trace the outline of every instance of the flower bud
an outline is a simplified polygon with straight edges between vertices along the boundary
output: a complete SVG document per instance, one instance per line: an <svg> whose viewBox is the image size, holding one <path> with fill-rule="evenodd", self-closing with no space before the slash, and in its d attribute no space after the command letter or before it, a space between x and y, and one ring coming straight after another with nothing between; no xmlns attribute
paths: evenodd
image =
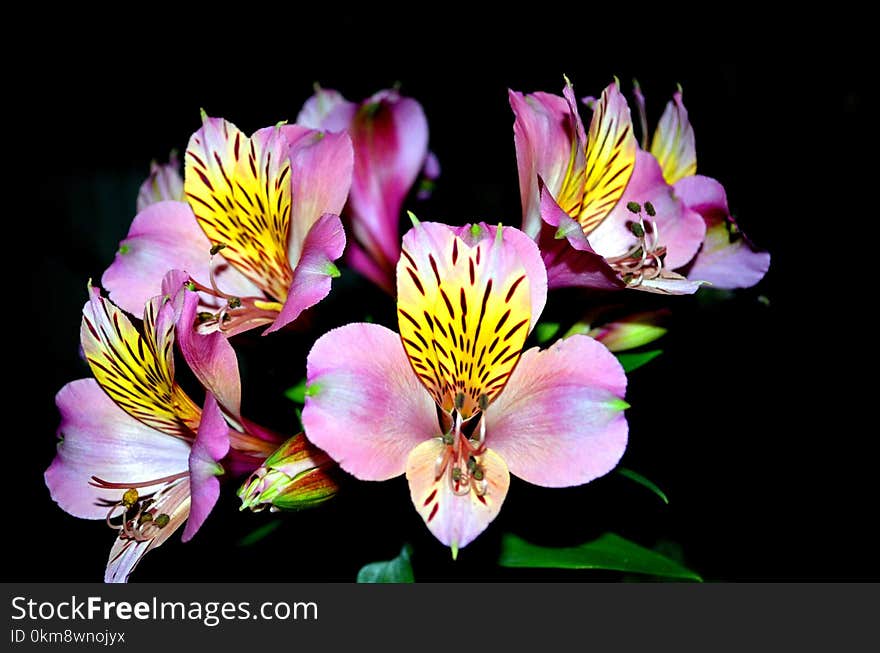
<svg viewBox="0 0 880 653"><path fill-rule="evenodd" d="M324 452L313 446L301 432L289 439L265 461L261 467L254 471L237 492L242 501L241 510L248 508L256 513L267 508L271 511L304 509L316 506L333 497L338 490L338 485L333 476L337 466Z"/></svg>

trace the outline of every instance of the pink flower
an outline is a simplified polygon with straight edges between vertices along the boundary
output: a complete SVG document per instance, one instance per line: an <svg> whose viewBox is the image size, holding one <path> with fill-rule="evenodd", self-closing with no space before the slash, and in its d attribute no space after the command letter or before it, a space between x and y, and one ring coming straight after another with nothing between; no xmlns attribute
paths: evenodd
<svg viewBox="0 0 880 653"><path fill-rule="evenodd" d="M339 215L349 191L353 161L350 139L344 134L326 134L294 125L263 128L249 138L224 119L203 117L203 126L191 137L186 153L184 188L186 202L164 201L148 204L138 213L112 264L101 278L113 301L128 312L141 313L144 304L157 290L164 274L171 269L187 269L201 294L203 319L202 330L219 329L229 336L268 323L267 333L282 328L329 293L331 278L340 274L333 262L341 256L346 241Z"/></svg>
<svg viewBox="0 0 880 653"><path fill-rule="evenodd" d="M399 335L377 324L350 324L329 332L316 341L307 361L308 388L303 420L307 436L358 479L380 481L406 473L413 503L430 530L444 544L451 547L454 555L481 533L496 516L507 494L510 473L541 486L562 487L583 484L612 470L624 452L628 426L623 414L626 379L619 363L601 344L586 336L573 336L542 352L536 348L521 352L526 338L546 304L546 273L535 243L519 229L477 225L455 228L436 223L417 223L405 236L397 273Z"/></svg>
<svg viewBox="0 0 880 653"><path fill-rule="evenodd" d="M434 156L428 152L428 125L421 105L413 99L401 96L397 90L383 90L358 104L346 100L339 92L318 87L314 96L307 101L297 119L298 125L331 131L345 131L350 135L354 149L354 172L347 210L355 242L348 249L347 260L350 265L389 293L393 293L395 264L400 255L400 224L402 204L423 170L424 182L418 192L423 195L439 174L439 164Z"/></svg>
<svg viewBox="0 0 880 653"><path fill-rule="evenodd" d="M186 273L169 273L161 294L146 303L142 336L125 314L92 287L90 301L84 306L81 333L82 350L96 378L73 381L62 388L55 399L61 415L57 455L44 476L53 499L67 512L80 518L103 519L118 532L106 567L105 582L124 582L146 552L163 544L185 521L183 541L193 537L212 509L219 495L219 474L253 470L282 439L240 417L240 384L235 354L222 334L198 335L191 329L198 298L182 288ZM175 337L188 364L208 390L201 410L175 381L174 352Z"/></svg>
<svg viewBox="0 0 880 653"><path fill-rule="evenodd" d="M706 232L705 240L690 265L689 276L710 282L715 287L727 289L751 287L759 282L770 267L770 254L754 246L739 228L730 213L724 187L716 179L696 174L697 162L694 131L682 100L682 92L680 87L667 105L653 136L650 151L658 162L665 182L671 185L676 196L690 210L699 214L705 222ZM637 84L635 94L642 126L643 148L647 147L648 132L644 98Z"/></svg>
<svg viewBox="0 0 880 653"><path fill-rule="evenodd" d="M628 287L651 292L677 294L694 292L700 285L673 271L691 261L704 237L705 228L698 214L688 210L673 194L652 155L639 151L634 137L629 108L616 83L608 86L594 105L589 131L584 130L571 85L567 83L562 97L540 92L525 96L511 90L510 100L515 116L514 128L523 208L523 229L538 241L547 268L550 287L577 286L611 289Z"/></svg>

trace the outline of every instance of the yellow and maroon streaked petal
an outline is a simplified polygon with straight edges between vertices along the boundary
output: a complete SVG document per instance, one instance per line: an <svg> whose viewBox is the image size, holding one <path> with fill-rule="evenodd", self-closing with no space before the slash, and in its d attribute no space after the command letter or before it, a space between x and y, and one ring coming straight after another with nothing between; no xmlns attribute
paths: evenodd
<svg viewBox="0 0 880 653"><path fill-rule="evenodd" d="M90 288L91 300L84 306L81 330L81 341L86 358L97 381L114 402L134 418L151 427L174 436L192 439L194 427L199 423L200 410L174 381L172 368L169 363L173 356L173 323L164 317L160 319L156 317L162 309L162 299L157 297L149 302L145 314L145 336L141 335L122 311L101 296L98 288ZM158 326L163 333L155 332Z"/></svg>
<svg viewBox="0 0 880 653"><path fill-rule="evenodd" d="M473 489L462 495L456 495L453 491L447 469L437 475L437 459L443 456L447 447L439 437L421 444L412 450L407 461L406 474L413 503L429 529L444 545L452 547L454 553L468 544L485 530L498 513L508 491L510 480L508 469L503 459L490 449L485 450L479 461L487 483L485 493L479 496Z"/></svg>
<svg viewBox="0 0 880 653"><path fill-rule="evenodd" d="M185 195L199 223L213 246L225 246L222 251L224 258L273 298L279 301L285 301L292 273L287 254L291 206L290 166L288 142L278 127L263 128L249 138L231 123L222 119L205 117L203 127L190 138L185 157Z"/></svg>
<svg viewBox="0 0 880 653"><path fill-rule="evenodd" d="M440 406L447 411L457 408L465 419L493 400L504 386L518 359L531 325L534 309L539 313L544 305L533 307L532 284L546 284L546 274L540 266L528 266L516 244L504 236L504 232L522 234L510 227L493 230L481 225L470 226L468 240L459 237L451 227L437 223L418 223L404 236L402 255L397 267L398 289L398 321L402 342L415 372ZM530 278L529 271L536 268L545 273L542 279Z"/></svg>
<svg viewBox="0 0 880 653"><path fill-rule="evenodd" d="M660 164L665 181L671 185L686 177L695 175L697 167L694 130L688 119L688 113L682 102L682 93L680 87L665 109L653 137L650 151Z"/></svg>
<svg viewBox="0 0 880 653"><path fill-rule="evenodd" d="M560 202L564 209L579 222L585 234L589 233L604 220L623 195L634 168L637 145L634 135L630 111L625 98L620 92L616 83L612 83L603 92L595 107L589 130L586 154L584 194L580 210L572 211ZM575 99L568 87L565 94L574 107Z"/></svg>

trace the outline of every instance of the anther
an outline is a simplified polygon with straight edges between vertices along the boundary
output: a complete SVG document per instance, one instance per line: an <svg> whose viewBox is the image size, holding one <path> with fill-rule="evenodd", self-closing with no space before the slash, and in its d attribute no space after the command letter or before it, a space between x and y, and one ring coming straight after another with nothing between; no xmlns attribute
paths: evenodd
<svg viewBox="0 0 880 653"><path fill-rule="evenodd" d="M227 245L223 243L217 243L210 248L210 252L211 256L215 256L218 252L227 247Z"/></svg>
<svg viewBox="0 0 880 653"><path fill-rule="evenodd" d="M478 402L479 407L481 411L485 411L487 409L489 402L487 394L483 393L479 395Z"/></svg>
<svg viewBox="0 0 880 653"><path fill-rule="evenodd" d="M454 436L452 432L450 431L451 432L444 433L442 436L443 443L446 445L452 445L454 442Z"/></svg>
<svg viewBox="0 0 880 653"><path fill-rule="evenodd" d="M455 409L460 411L463 408L465 400L465 395L461 391L455 395L454 402Z"/></svg>
<svg viewBox="0 0 880 653"><path fill-rule="evenodd" d="M233 309L241 307L242 302L239 297L230 297L227 302L229 309Z"/></svg>
<svg viewBox="0 0 880 653"><path fill-rule="evenodd" d="M124 493L122 499L122 505L129 509L133 507L137 503L139 496L137 489L133 488L128 488Z"/></svg>
<svg viewBox="0 0 880 653"><path fill-rule="evenodd" d="M654 217L656 214L656 212L651 202L647 201L644 203L644 207L646 212L650 217Z"/></svg>
<svg viewBox="0 0 880 653"><path fill-rule="evenodd" d="M626 206L629 211L637 215L641 210L641 205L633 201L629 201Z"/></svg>
<svg viewBox="0 0 880 653"><path fill-rule="evenodd" d="M153 521L153 517L152 513L144 512L138 518L138 525L142 525Z"/></svg>
<svg viewBox="0 0 880 653"><path fill-rule="evenodd" d="M637 222L631 222L629 226L631 231L637 238L641 238L644 236L645 232L644 228L641 223Z"/></svg>
<svg viewBox="0 0 880 653"><path fill-rule="evenodd" d="M165 527L170 521L170 517L166 513L162 513L158 515L153 519L153 524L160 529Z"/></svg>
<svg viewBox="0 0 880 653"><path fill-rule="evenodd" d="M452 470L451 477L454 482L460 482L462 478L462 471L460 467L456 466Z"/></svg>

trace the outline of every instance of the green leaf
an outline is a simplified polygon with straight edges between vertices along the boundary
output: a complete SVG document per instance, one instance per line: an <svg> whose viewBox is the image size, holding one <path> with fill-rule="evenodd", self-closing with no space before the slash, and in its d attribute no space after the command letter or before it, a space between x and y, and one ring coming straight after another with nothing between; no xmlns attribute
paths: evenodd
<svg viewBox="0 0 880 653"><path fill-rule="evenodd" d="M409 544L405 544L397 557L392 560L370 563L361 568L357 576L357 583L414 583L414 578L410 560L411 548Z"/></svg>
<svg viewBox="0 0 880 653"><path fill-rule="evenodd" d="M305 377L296 385L288 389L284 392L284 396L296 403L304 404L305 400L307 383Z"/></svg>
<svg viewBox="0 0 880 653"><path fill-rule="evenodd" d="M245 547L252 546L266 537L277 529L281 525L282 521L279 518L262 525L241 538L237 543L238 546Z"/></svg>
<svg viewBox="0 0 880 653"><path fill-rule="evenodd" d="M560 324L551 322L542 322L537 324L534 330L536 339L539 344L544 344L556 335L560 328Z"/></svg>
<svg viewBox="0 0 880 653"><path fill-rule="evenodd" d="M702 582L699 575L671 559L611 533L605 533L596 539L576 547L552 548L533 545L512 534L505 534L502 539L502 547L499 563L502 567L525 568L596 569L646 574L654 576L683 579Z"/></svg>
<svg viewBox="0 0 880 653"><path fill-rule="evenodd" d="M663 353L662 350L652 350L648 351L635 353L621 353L615 354L623 367L624 371L628 373L643 366Z"/></svg>
<svg viewBox="0 0 880 653"><path fill-rule="evenodd" d="M627 468L622 467L618 467L617 470L619 474L637 483L650 490L661 499L668 506L669 502L667 495L654 483L640 474Z"/></svg>

